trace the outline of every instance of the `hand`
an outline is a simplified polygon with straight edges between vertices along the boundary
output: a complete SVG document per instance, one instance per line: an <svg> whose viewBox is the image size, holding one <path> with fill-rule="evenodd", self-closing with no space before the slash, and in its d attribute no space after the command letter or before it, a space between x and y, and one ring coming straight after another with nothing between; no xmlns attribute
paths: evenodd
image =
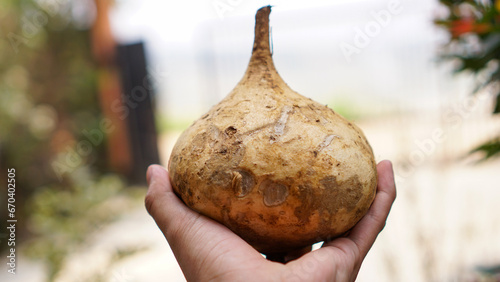
<svg viewBox="0 0 500 282"><path fill-rule="evenodd" d="M149 187L145 200L147 210L154 219L166 238L185 276L188 281L250 281L308 281L354 281L360 268L362 261L373 244L379 232L383 229L392 204L395 200L396 194L392 164L388 161L382 161L377 165L378 175L378 185L376 197L368 212L351 230L348 235L333 240L324 244L320 249L307 253L296 259L283 264L267 260L258 252L238 236L223 225L190 209L175 195L172 189L167 171L159 165L153 165L149 167L147 175Z"/></svg>

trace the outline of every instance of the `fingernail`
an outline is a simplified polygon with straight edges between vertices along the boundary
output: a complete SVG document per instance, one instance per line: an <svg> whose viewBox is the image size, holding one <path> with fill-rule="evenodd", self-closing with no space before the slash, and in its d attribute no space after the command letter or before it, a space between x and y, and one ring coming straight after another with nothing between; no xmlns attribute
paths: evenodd
<svg viewBox="0 0 500 282"><path fill-rule="evenodd" d="M155 175L156 166L154 165L150 165L147 170L146 176L148 184L149 185L151 181L151 180Z"/></svg>
<svg viewBox="0 0 500 282"><path fill-rule="evenodd" d="M391 170L393 170L393 165L392 161L388 160L387 160L390 166Z"/></svg>

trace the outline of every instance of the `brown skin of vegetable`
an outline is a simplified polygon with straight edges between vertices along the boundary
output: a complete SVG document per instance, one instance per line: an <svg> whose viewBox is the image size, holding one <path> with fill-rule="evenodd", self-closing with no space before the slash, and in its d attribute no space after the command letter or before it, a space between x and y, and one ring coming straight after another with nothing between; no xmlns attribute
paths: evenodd
<svg viewBox="0 0 500 282"><path fill-rule="evenodd" d="M270 7L263 7L257 13L253 53L247 70L243 78L228 96L183 132L173 149L169 163L170 176L174 190L189 207L225 225L259 251L266 254L281 253L302 248L317 242L340 236L351 228L364 216L374 199L377 183L376 165L372 150L361 130L329 108L299 94L290 89L276 71L269 48L269 19Z"/></svg>

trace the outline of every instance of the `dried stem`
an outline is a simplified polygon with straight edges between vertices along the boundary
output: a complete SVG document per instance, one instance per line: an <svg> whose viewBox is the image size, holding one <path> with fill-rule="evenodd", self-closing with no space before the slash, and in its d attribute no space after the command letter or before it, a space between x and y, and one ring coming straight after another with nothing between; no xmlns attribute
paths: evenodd
<svg viewBox="0 0 500 282"><path fill-rule="evenodd" d="M268 70L275 70L273 62L270 48L269 27L269 17L271 10L271 6L266 6L259 9L256 14L255 35L253 48L252 55L249 65L250 68L255 68L264 66L268 68Z"/></svg>

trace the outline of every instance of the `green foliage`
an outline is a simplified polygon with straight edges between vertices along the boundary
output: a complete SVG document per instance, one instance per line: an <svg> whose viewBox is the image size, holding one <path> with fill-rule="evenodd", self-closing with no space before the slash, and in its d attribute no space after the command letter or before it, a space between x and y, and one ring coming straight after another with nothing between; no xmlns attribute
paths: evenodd
<svg viewBox="0 0 500 282"><path fill-rule="evenodd" d="M481 153L484 155L483 159L485 160L494 157L498 157L500 154L500 139L498 140L491 140L491 141L481 145L471 151L471 153Z"/></svg>
<svg viewBox="0 0 500 282"><path fill-rule="evenodd" d="M32 215L29 221L29 229L33 236L26 246L26 253L33 258L44 259L49 267L49 280L52 280L61 268L64 258L70 253L82 247L89 235L94 233L107 224L118 218L123 211L130 208L134 202L132 196L125 194L123 181L115 175L107 175L97 178L82 168L71 174L80 179L73 179L77 184L70 188L54 186L40 187L30 200L30 210Z"/></svg>
<svg viewBox="0 0 500 282"><path fill-rule="evenodd" d="M20 219L16 231L17 245L29 242L25 249L32 257L42 259L49 268L50 279L56 275L66 255L82 246L86 237L117 217L118 213L128 208L127 202L130 197L124 187L124 182L118 177L107 173L105 142L94 144L88 154L80 155L82 161L59 179L52 165L58 156L64 156L68 149L73 149L79 140L84 140L84 130L96 129L101 119L97 90L98 68L93 62L90 50L90 35L88 29L71 16L73 1L49 1L54 5L42 6L48 1L22 0L1 0L0 5L0 139L0 172L4 173L10 168L16 168L16 216ZM5 233L6 211L0 212L0 234ZM5 193L1 193L0 198L1 203L6 203ZM1 248L8 246L0 241Z"/></svg>
<svg viewBox="0 0 500 282"><path fill-rule="evenodd" d="M444 27L450 36L450 41L442 57L445 59L450 59L458 61L459 65L455 72L470 72L476 75L477 79L477 86L473 93L477 93L482 90L500 89L500 47L500 1L446 0L439 0L449 12L446 18L438 19L435 21L437 25ZM492 157L500 154L500 133L499 136L480 146L471 151L471 153L483 152L485 160ZM500 113L500 90L493 94L495 98L495 104L492 113L496 114Z"/></svg>
<svg viewBox="0 0 500 282"><path fill-rule="evenodd" d="M478 266L477 265L476 270L479 274L481 279L478 281L499 281L500 279L500 265L492 265L490 266Z"/></svg>
<svg viewBox="0 0 500 282"><path fill-rule="evenodd" d="M17 181L23 188L20 200L25 199L38 187L58 180L50 164L53 157L82 136L82 129L90 128L97 123L100 117L97 97L96 68L92 63L89 48L89 31L77 29L70 21L63 28L58 24L68 17L64 13L52 15L46 12L32 0L24 1L7 1L4 5L3 15L0 19L3 37L0 46L0 93L2 100L0 107L0 167L4 170L7 166L16 168L19 172ZM104 160L104 146L96 146L87 159ZM103 164L97 163L101 168Z"/></svg>

